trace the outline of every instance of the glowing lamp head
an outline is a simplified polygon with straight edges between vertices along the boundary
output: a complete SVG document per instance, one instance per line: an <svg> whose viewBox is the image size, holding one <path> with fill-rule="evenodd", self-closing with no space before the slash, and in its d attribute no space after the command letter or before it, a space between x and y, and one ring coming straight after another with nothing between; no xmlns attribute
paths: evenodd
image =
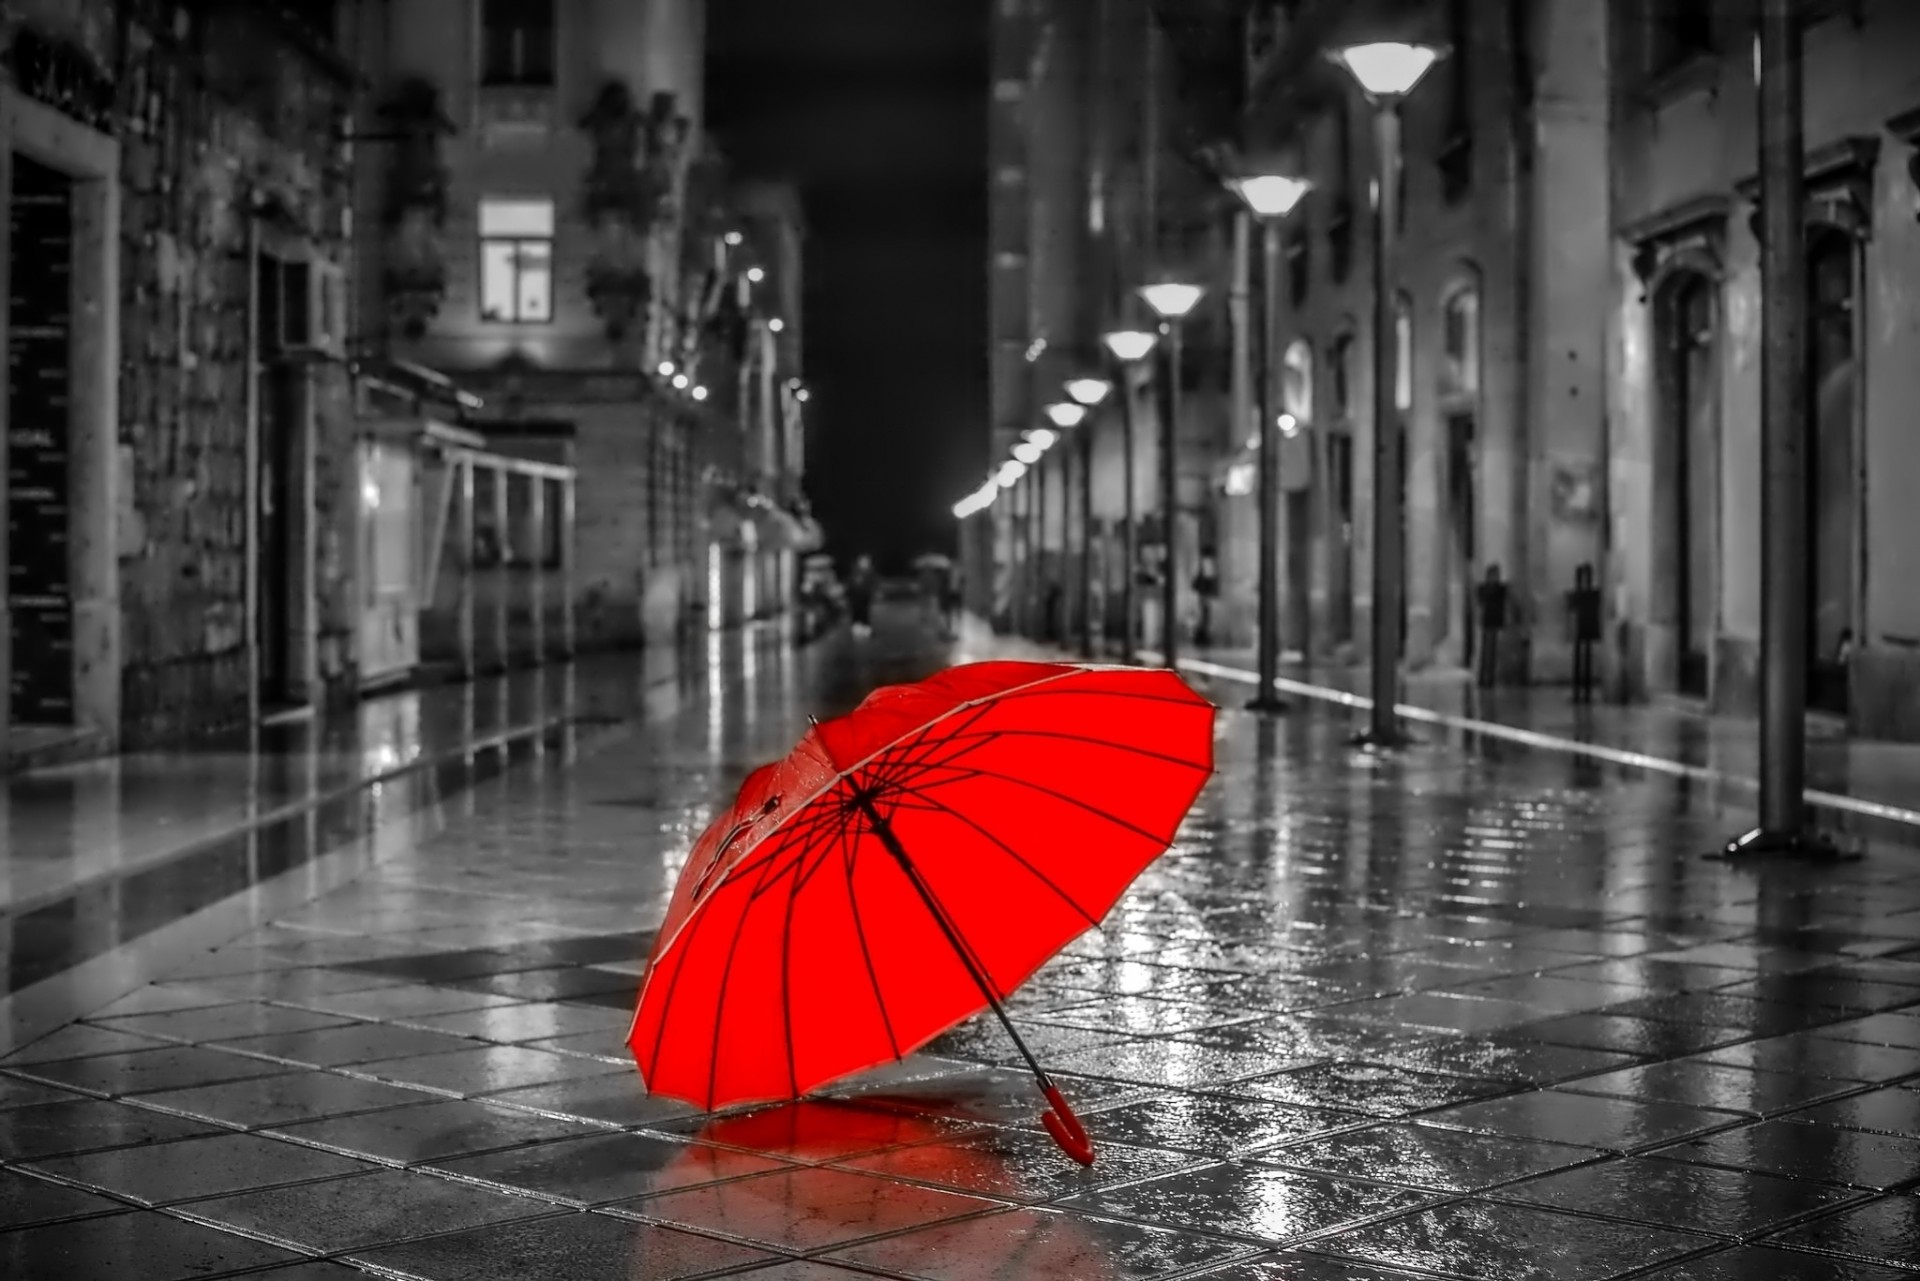
<svg viewBox="0 0 1920 1281"><path fill-rule="evenodd" d="M1086 418L1087 410L1084 405L1070 402L1059 402L1046 406L1046 412L1051 422L1057 427L1063 429L1070 429L1080 424Z"/></svg>
<svg viewBox="0 0 1920 1281"><path fill-rule="evenodd" d="M1038 462L1045 451L1043 447L1029 440L1020 442L1013 447L1012 454L1017 461L1027 466L1031 466Z"/></svg>
<svg viewBox="0 0 1920 1281"><path fill-rule="evenodd" d="M1015 484L1026 474L1027 465L1015 458L1002 464L996 475L996 482L1000 488L1010 488Z"/></svg>
<svg viewBox="0 0 1920 1281"><path fill-rule="evenodd" d="M1175 282L1166 282L1142 287L1136 292L1161 319L1173 321L1183 318L1199 303L1205 291L1197 285Z"/></svg>
<svg viewBox="0 0 1920 1281"><path fill-rule="evenodd" d="M769 330L774 333L779 333L783 331L785 327L783 319L778 317L774 317L769 320L768 325Z"/></svg>
<svg viewBox="0 0 1920 1281"><path fill-rule="evenodd" d="M1147 331L1131 330L1121 330L1105 333L1102 341L1114 358L1124 363L1133 363L1145 358L1157 344L1157 335Z"/></svg>
<svg viewBox="0 0 1920 1281"><path fill-rule="evenodd" d="M1059 440L1056 432L1047 428L1036 428L1026 433L1026 439L1043 450L1051 448Z"/></svg>
<svg viewBox="0 0 1920 1281"><path fill-rule="evenodd" d="M1346 68L1363 90L1371 97L1385 99L1400 98L1411 92L1442 55L1442 49L1431 45L1393 42L1377 42L1349 46L1330 52L1329 57Z"/></svg>
<svg viewBox="0 0 1920 1281"><path fill-rule="evenodd" d="M703 401L707 399L709 394L708 389L704 386L694 386L691 392L693 398L697 401Z"/></svg>
<svg viewBox="0 0 1920 1281"><path fill-rule="evenodd" d="M758 284L765 279L765 271L761 268L756 266L751 268L747 271L746 276L749 282Z"/></svg>
<svg viewBox="0 0 1920 1281"><path fill-rule="evenodd" d="M662 361L659 365L657 371L661 377L671 377L676 371L676 366L670 361Z"/></svg>
<svg viewBox="0 0 1920 1281"><path fill-rule="evenodd" d="M1294 437L1299 429L1299 423L1295 415L1288 413L1281 413L1277 419L1277 426L1282 436L1288 438Z"/></svg>
<svg viewBox="0 0 1920 1281"><path fill-rule="evenodd" d="M1274 174L1260 174L1232 179L1229 184L1256 217L1267 219L1284 217L1291 213L1312 187L1312 183L1304 179Z"/></svg>
<svg viewBox="0 0 1920 1281"><path fill-rule="evenodd" d="M1112 385L1108 380L1100 378L1082 378L1071 380L1064 387L1071 399L1081 405L1091 407L1099 404L1111 393Z"/></svg>
<svg viewBox="0 0 1920 1281"><path fill-rule="evenodd" d="M743 238L740 232L736 231L728 231L724 237L725 244L730 247L736 247L743 243Z"/></svg>
<svg viewBox="0 0 1920 1281"><path fill-rule="evenodd" d="M672 380L672 384L675 389L680 390L685 390L690 384L690 378L684 373L674 374Z"/></svg>

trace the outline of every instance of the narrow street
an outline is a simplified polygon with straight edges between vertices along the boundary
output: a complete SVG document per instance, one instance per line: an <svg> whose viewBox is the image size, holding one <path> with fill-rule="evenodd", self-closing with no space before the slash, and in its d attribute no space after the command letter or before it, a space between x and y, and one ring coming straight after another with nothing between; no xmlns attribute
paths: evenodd
<svg viewBox="0 0 1920 1281"><path fill-rule="evenodd" d="M1348 747L1351 710L1313 698L1264 723L1237 709L1245 688L1221 684L1219 771L1173 850L1142 877L1101 931L1083 936L1010 1004L1099 1146L1092 1169L1070 1165L1041 1131L1037 1098L998 1025L975 1019L913 1056L799 1105L709 1118L646 1096L623 1043L643 962L686 848L746 772L877 685L1009 651L978 631L939 645L902 606L883 606L874 636L791 647L774 628L719 634L695 681L651 699L608 671L544 693L565 716L520 753L400 805L250 893L256 924L217 947L96 949L140 986L101 1008L74 982L35 1006L41 1034L0 1059L0 1275L73 1277L502 1278L1027 1278L1389 1281L1390 1277L1878 1281L1920 1273L1920 857L1891 824L1854 863L1745 869L1700 857L1752 818L1740 797L1683 776L1436 727L1401 757L1377 758Z"/></svg>

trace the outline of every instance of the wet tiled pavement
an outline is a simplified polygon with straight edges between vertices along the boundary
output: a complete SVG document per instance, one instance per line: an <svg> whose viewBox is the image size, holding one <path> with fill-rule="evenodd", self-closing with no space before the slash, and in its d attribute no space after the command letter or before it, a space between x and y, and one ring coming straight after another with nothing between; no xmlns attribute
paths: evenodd
<svg viewBox="0 0 1920 1281"><path fill-rule="evenodd" d="M0 1061L0 1276L47 1277L506 1278L1036 1278L1386 1281L1390 1278L1892 1278L1920 1271L1920 850L1883 842L1840 866L1736 867L1698 857L1748 817L1691 780L1498 741L1434 739L1387 759L1350 749L1346 711L1316 704L1274 723L1223 713L1216 778L1172 852L1011 1004L1099 1145L1092 1170L1065 1162L1040 1128L1035 1093L996 1026L968 1023L914 1057L798 1105L709 1118L643 1095L622 1043L638 971L684 849L744 771L871 685L986 652L976 639L944 655L899 627L867 643L734 653L691 706L596 751L540 756L438 803L353 879Z"/></svg>

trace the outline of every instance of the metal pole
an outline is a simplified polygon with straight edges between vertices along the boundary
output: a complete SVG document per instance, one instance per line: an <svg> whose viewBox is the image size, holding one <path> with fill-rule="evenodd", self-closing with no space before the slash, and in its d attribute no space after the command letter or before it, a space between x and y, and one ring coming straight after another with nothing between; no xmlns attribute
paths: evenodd
<svg viewBox="0 0 1920 1281"><path fill-rule="evenodd" d="M1031 470L1034 488L1033 502L1034 556L1032 627L1031 638L1038 641L1047 640L1051 569L1048 558L1047 535L1047 457L1044 453Z"/></svg>
<svg viewBox="0 0 1920 1281"><path fill-rule="evenodd" d="M1121 526L1122 578L1122 599L1121 656L1125 664L1137 663L1138 612L1137 573L1137 460L1134 392L1126 364L1116 361L1114 367L1116 386L1121 404L1123 444L1123 482L1124 494Z"/></svg>
<svg viewBox="0 0 1920 1281"><path fill-rule="evenodd" d="M1161 645L1164 666L1173 670L1177 665L1178 637L1178 590L1176 549L1177 489L1177 421L1180 411L1182 358L1180 321L1174 320L1165 324L1160 433L1161 448L1160 469L1163 534Z"/></svg>
<svg viewBox="0 0 1920 1281"><path fill-rule="evenodd" d="M1808 417L1806 298L1805 294L1803 73L1799 0L1762 0L1758 31L1758 112L1762 302L1762 413L1763 427L1760 826L1732 843L1726 852L1735 855L1772 851L1832 855L1833 847L1809 829L1804 802L1808 595L1806 551L1806 441Z"/></svg>
<svg viewBox="0 0 1920 1281"><path fill-rule="evenodd" d="M1080 426L1079 451L1079 496L1081 524L1080 600L1081 655L1090 660L1095 657L1095 628L1093 610L1093 574L1095 531L1093 512L1094 415L1090 409L1088 419Z"/></svg>
<svg viewBox="0 0 1920 1281"><path fill-rule="evenodd" d="M1260 449L1258 495L1258 604L1257 665L1259 688L1251 706L1258 711L1277 712L1286 708L1274 691L1279 669L1281 614L1279 595L1279 504L1281 500L1278 415L1282 406L1275 349L1279 334L1281 255L1281 225L1276 217L1262 222L1263 294L1257 389Z"/></svg>
<svg viewBox="0 0 1920 1281"><path fill-rule="evenodd" d="M1388 98L1376 104L1377 195L1374 222L1374 364L1373 397L1374 430L1371 691L1370 743L1385 748L1404 742L1397 716L1403 545L1401 506L1403 496L1399 462L1400 424L1396 393L1397 333L1394 282L1391 273L1393 234L1397 219L1400 136L1399 102Z"/></svg>

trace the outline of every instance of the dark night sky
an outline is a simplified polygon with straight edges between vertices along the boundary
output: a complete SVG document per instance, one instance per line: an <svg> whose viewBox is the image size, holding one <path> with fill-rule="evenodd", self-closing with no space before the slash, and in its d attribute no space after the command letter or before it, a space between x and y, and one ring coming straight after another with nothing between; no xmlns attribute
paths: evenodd
<svg viewBox="0 0 1920 1281"><path fill-rule="evenodd" d="M709 7L708 126L741 173L799 181L809 223L805 317L806 365L814 396L808 488L836 554L866 551L901 561L952 539L951 508L983 475L987 399L985 218L986 4L979 0L713 0Z"/></svg>

